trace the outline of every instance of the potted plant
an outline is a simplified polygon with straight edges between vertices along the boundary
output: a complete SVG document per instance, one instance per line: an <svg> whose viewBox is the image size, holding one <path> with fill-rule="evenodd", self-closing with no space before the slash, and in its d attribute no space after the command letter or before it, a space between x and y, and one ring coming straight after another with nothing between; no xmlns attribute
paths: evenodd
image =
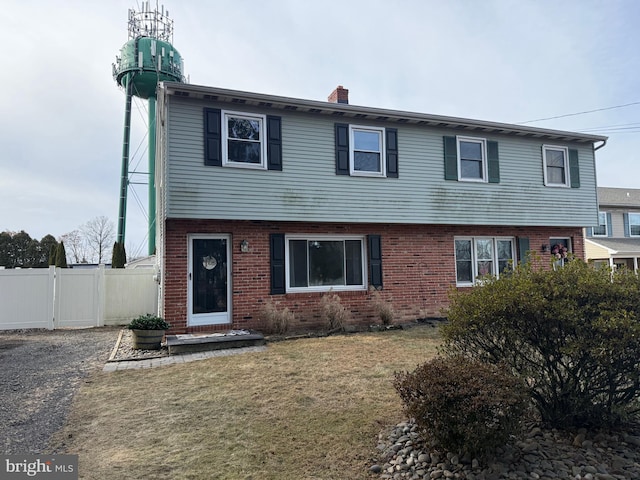
<svg viewBox="0 0 640 480"><path fill-rule="evenodd" d="M133 337L133 348L138 349L155 350L160 349L161 342L166 330L170 328L170 324L166 322L163 318L153 314L145 314L134 319L128 324L128 328L132 331Z"/></svg>

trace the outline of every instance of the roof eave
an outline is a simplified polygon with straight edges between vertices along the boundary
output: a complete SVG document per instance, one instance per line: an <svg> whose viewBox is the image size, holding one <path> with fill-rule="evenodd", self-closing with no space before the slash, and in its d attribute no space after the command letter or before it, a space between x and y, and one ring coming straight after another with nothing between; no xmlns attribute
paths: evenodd
<svg viewBox="0 0 640 480"><path fill-rule="evenodd" d="M608 137L564 131L469 119L354 105L302 99L211 87L173 82L161 82L160 89L170 95L256 106L261 107L328 115L336 117L353 118L361 120L370 120L422 125L436 127L457 129L466 132L478 132L496 134L508 134L557 141L567 141L583 143L605 142Z"/></svg>

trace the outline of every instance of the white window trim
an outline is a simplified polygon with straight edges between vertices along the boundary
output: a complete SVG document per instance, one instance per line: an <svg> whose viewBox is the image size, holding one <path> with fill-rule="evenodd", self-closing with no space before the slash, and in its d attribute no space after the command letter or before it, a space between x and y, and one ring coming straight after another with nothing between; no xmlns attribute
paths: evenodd
<svg viewBox="0 0 640 480"><path fill-rule="evenodd" d="M516 262L516 241L515 237L501 236L497 237L483 236L470 237L466 236L456 237L454 239L454 254L455 270L456 286L461 287L468 287L476 285L479 282L478 277L477 267L476 240L492 240L493 257L493 271L491 275L499 279L498 262L499 264L497 242L501 240L506 240L510 241L512 246L511 257L514 263ZM460 240L465 241L471 241L471 252L472 282L462 282L457 280L457 259L455 256L455 242Z"/></svg>
<svg viewBox="0 0 640 480"><path fill-rule="evenodd" d="M384 177L386 177L386 154L385 133L385 129L380 127L376 127L356 125L349 125L349 162L350 176ZM355 146L354 135L354 131L372 131L380 134L380 156L381 172L371 172L355 170L354 159Z"/></svg>
<svg viewBox="0 0 640 480"><path fill-rule="evenodd" d="M367 290L368 283L367 270L368 258L366 237L359 235L335 235L293 234L291 235L285 235L285 270L286 292L289 293L315 292L342 291L362 291ZM289 240L324 241L332 241L359 240L362 246L361 251L362 277L363 281L363 285L322 286L302 287L290 287L290 261Z"/></svg>
<svg viewBox="0 0 640 480"><path fill-rule="evenodd" d="M231 167L263 170L267 170L267 146L266 115L234 111L224 110L221 112L222 124L222 165ZM228 158L228 117L238 117L260 121L260 140L261 164L256 164L230 161Z"/></svg>
<svg viewBox="0 0 640 480"><path fill-rule="evenodd" d="M636 223L632 223L632 217L636 217L640 218L640 213L636 212L628 212L629 230L629 236L635 238L636 238L640 237L640 235L633 234L632 231L632 226L636 226L637 224Z"/></svg>
<svg viewBox="0 0 640 480"><path fill-rule="evenodd" d="M457 160L458 181L485 183L488 183L488 165L487 156L486 139L477 137L456 136ZM477 143L481 144L482 158L482 178L471 178L463 177L462 172L460 148L460 142L462 141L472 143Z"/></svg>
<svg viewBox="0 0 640 480"><path fill-rule="evenodd" d="M609 229L610 228L607 222L607 212L598 212L598 219L602 213L604 216L604 221L605 233L603 234L599 234L595 233L595 229L592 228L592 236L595 237L608 237ZM598 227L602 226L599 222L597 226Z"/></svg>
<svg viewBox="0 0 640 480"><path fill-rule="evenodd" d="M543 155L543 168L544 182L545 186L551 187L570 188L571 183L570 180L569 159L569 155L568 148L563 146L551 145L542 145ZM548 180L547 169L547 150L560 150L564 152L564 157L565 183L552 183Z"/></svg>

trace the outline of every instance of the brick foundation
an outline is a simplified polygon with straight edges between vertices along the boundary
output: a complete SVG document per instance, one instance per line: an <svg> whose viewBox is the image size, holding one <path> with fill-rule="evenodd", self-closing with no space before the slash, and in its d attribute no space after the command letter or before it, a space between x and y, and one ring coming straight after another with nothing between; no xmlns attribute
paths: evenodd
<svg viewBox="0 0 640 480"><path fill-rule="evenodd" d="M537 251L544 261L550 255L541 253L541 246L549 243L549 237L570 237L574 254L579 258L584 258L582 229L573 227L503 227L481 226L342 224L313 224L285 222L193 220L167 220L162 275L162 314L172 325L171 333L176 333L238 329L263 329L260 311L270 297L281 307L287 306L296 316L295 330L322 328L318 303L324 293L290 293L282 295L270 295L270 262L269 233L299 234L314 233L332 234L381 235L383 261L382 265L384 289L379 293L387 301L391 302L397 314L396 322L408 321L428 317L441 317L447 305L447 292L455 283L454 236L484 236L529 237L531 250ZM188 234L217 234L230 234L232 245L232 325L187 327L187 290ZM371 294L365 291L337 292L342 302L351 311L354 325L366 325L379 322L374 312ZM242 240L248 240L249 252L241 252L240 244Z"/></svg>

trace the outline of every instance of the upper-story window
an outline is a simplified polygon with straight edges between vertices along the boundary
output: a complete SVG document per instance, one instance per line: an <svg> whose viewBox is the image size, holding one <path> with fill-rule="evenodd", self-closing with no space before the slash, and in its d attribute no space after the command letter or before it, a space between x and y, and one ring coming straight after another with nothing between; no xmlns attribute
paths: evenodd
<svg viewBox="0 0 640 480"><path fill-rule="evenodd" d="M610 227L608 224L608 216L606 212L599 212L598 217L599 223L598 221L598 226L594 226L592 232L593 236L599 236L603 237L608 236L608 232Z"/></svg>
<svg viewBox="0 0 640 480"><path fill-rule="evenodd" d="M384 129L372 127L363 127L350 125L350 173L352 175L379 176L385 176L386 172L385 168L384 155L385 148L384 141Z"/></svg>
<svg viewBox="0 0 640 480"><path fill-rule="evenodd" d="M471 237L467 238L455 238L456 282L458 286L473 285L480 277L490 275L497 276L513 267L515 243L514 238L486 238Z"/></svg>
<svg viewBox="0 0 640 480"><path fill-rule="evenodd" d="M500 176L498 142L476 137L452 136L443 136L444 165L444 180L464 181L490 183L500 183Z"/></svg>
<svg viewBox="0 0 640 480"><path fill-rule="evenodd" d="M225 166L282 171L283 167L282 156L282 124L281 117L277 116L243 112L223 111L213 108L204 108L204 136L204 164L208 166Z"/></svg>
<svg viewBox="0 0 640 480"><path fill-rule="evenodd" d="M459 180L486 182L487 175L486 148L486 140L481 138L463 137L457 137L458 167Z"/></svg>
<svg viewBox="0 0 640 480"><path fill-rule="evenodd" d="M266 169L266 163L265 116L259 115L225 111L223 114L223 165L230 165L248 168L253 168Z"/></svg>
<svg viewBox="0 0 640 480"><path fill-rule="evenodd" d="M569 175L569 161L568 150L566 147L545 145L543 147L544 177L545 186L561 186L563 187L570 186Z"/></svg>
<svg viewBox="0 0 640 480"><path fill-rule="evenodd" d="M398 129L337 123L334 125L335 131L335 171L337 175L398 178Z"/></svg>
<svg viewBox="0 0 640 480"><path fill-rule="evenodd" d="M629 230L630 236L634 237L636 236L640 236L640 213L629 213L628 216L629 226Z"/></svg>

